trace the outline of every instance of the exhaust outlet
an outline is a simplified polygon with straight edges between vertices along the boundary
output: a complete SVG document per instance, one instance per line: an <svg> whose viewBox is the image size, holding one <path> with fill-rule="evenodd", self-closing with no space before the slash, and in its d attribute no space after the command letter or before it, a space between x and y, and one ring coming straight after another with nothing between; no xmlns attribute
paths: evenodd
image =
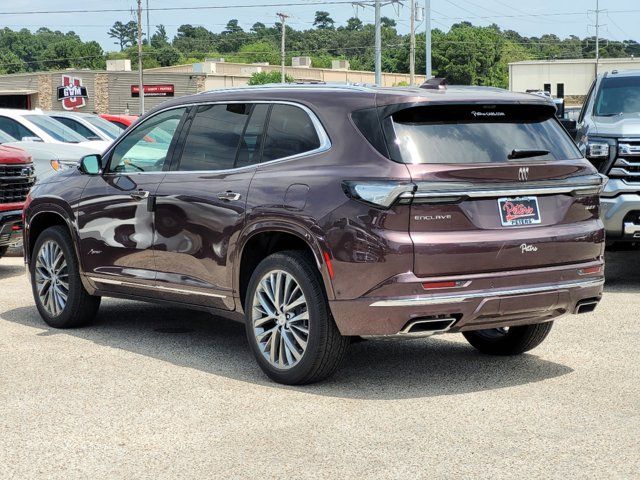
<svg viewBox="0 0 640 480"><path fill-rule="evenodd" d="M598 300L583 300L585 301L578 302L574 311L575 314L580 314L593 312L598 304Z"/></svg>
<svg viewBox="0 0 640 480"><path fill-rule="evenodd" d="M444 332L450 329L452 325L456 322L456 318L450 317L446 317L442 318L419 318L409 322L398 334L409 336L425 336L434 334Z"/></svg>

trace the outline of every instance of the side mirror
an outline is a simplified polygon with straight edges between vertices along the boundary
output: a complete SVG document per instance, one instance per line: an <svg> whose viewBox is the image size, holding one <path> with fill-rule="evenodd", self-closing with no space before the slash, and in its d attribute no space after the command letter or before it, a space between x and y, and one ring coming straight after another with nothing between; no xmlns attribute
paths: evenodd
<svg viewBox="0 0 640 480"><path fill-rule="evenodd" d="M577 133L577 124L576 120L573 120L565 118L560 118L560 122L570 135L573 138L575 138Z"/></svg>
<svg viewBox="0 0 640 480"><path fill-rule="evenodd" d="M80 165L80 170L84 173L90 175L98 175L102 173L102 159L101 155L97 154L85 155L87 156L82 157Z"/></svg>

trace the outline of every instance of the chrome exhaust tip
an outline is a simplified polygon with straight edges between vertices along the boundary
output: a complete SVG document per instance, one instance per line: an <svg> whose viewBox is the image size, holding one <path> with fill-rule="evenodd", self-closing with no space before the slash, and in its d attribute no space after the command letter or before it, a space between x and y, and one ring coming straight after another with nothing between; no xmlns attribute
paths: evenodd
<svg viewBox="0 0 640 480"><path fill-rule="evenodd" d="M418 318L411 321L399 332L399 335L408 336L426 336L444 332L450 329L457 319L452 317L444 317L442 318Z"/></svg>
<svg viewBox="0 0 640 480"><path fill-rule="evenodd" d="M574 310L574 314L580 314L593 312L599 302L598 300L585 300L578 302Z"/></svg>

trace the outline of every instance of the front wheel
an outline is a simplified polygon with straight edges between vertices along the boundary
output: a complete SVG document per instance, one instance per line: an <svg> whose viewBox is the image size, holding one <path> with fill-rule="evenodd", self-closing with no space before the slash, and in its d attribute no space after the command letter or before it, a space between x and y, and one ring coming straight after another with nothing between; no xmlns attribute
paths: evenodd
<svg viewBox="0 0 640 480"><path fill-rule="evenodd" d="M537 324L513 327L489 329L463 332L463 335L470 344L482 353L494 355L515 355L523 353L533 349L542 343L549 333L553 325L553 321Z"/></svg>
<svg viewBox="0 0 640 480"><path fill-rule="evenodd" d="M1 259L5 255L8 250L9 247L7 246L0 246L0 257Z"/></svg>
<svg viewBox="0 0 640 480"><path fill-rule="evenodd" d="M285 384L307 384L326 379L338 369L351 339L341 336L331 315L317 268L308 255L298 251L286 251L271 255L262 261L254 271L250 280L245 301L245 316L247 337L252 351L261 369L274 381Z"/></svg>
<svg viewBox="0 0 640 480"><path fill-rule="evenodd" d="M38 311L45 322L49 325L56 328L67 328L76 327L90 322L96 315L100 302L100 297L90 295L85 289L80 279L78 263L69 233L63 226L55 226L45 229L36 240L30 262L30 271L33 294Z"/></svg>

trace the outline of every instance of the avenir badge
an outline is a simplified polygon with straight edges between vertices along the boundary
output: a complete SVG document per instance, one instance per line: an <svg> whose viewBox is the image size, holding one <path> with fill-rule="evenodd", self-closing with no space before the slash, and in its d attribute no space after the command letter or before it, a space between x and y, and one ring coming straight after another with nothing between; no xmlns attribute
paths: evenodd
<svg viewBox="0 0 640 480"><path fill-rule="evenodd" d="M498 198L498 204L502 226L513 226L539 224L541 220L537 197L531 196L527 197L507 198Z"/></svg>

